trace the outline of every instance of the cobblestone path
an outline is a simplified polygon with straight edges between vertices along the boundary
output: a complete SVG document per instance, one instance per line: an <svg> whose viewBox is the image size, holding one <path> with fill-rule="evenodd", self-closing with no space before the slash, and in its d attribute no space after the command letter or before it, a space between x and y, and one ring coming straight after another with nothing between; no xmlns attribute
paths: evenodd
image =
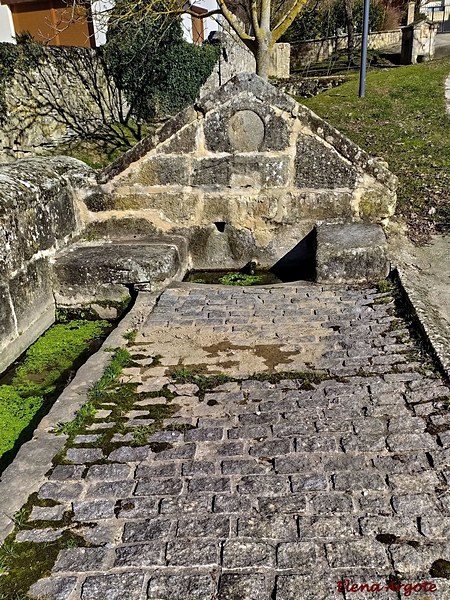
<svg viewBox="0 0 450 600"><path fill-rule="evenodd" d="M28 525L17 533L17 541L49 540L69 529L83 538L90 547L69 547L60 551L50 576L40 580L29 592L32 598L106 600L310 600L386 598L450 599L450 582L440 576L448 572L450 516L448 485L450 449L448 389L421 356L404 323L395 316L391 296L372 289L327 288L305 283L262 288L235 288L179 285L165 291L130 347L136 364L122 372L122 386L134 384L140 400L120 418L125 424L108 447L102 446L103 433L120 419L107 402L77 438L41 488ZM135 429L150 423L148 405L178 405L161 430L145 436L144 445L133 445ZM188 380L188 369L227 373L235 378L206 391L191 381L174 382L169 373L179 369ZM309 373L259 380L250 374L269 371L324 371L325 375ZM373 591L354 591L367 582ZM337 589L339 580L349 580L343 590ZM42 500L53 500L54 506L42 506Z"/></svg>

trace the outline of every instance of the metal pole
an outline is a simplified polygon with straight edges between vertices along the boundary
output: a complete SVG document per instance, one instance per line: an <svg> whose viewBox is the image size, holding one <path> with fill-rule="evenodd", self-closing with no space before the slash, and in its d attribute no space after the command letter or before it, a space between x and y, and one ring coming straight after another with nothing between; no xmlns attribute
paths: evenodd
<svg viewBox="0 0 450 600"><path fill-rule="evenodd" d="M359 97L365 97L366 81L367 55L368 45L369 24L370 6L370 0L364 0L363 28L361 46L361 61L360 72L359 93Z"/></svg>

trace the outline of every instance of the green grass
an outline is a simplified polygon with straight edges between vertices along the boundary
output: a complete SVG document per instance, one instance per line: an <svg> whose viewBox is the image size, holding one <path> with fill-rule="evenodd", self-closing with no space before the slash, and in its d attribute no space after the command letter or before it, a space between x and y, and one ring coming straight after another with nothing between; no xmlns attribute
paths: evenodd
<svg viewBox="0 0 450 600"><path fill-rule="evenodd" d="M118 347L115 351L111 360L100 379L96 382L88 392L88 399L86 403L80 407L72 421L58 424L54 431L57 434L63 434L68 435L70 439L74 438L83 427L86 422L94 417L96 412L95 402L103 399L104 391L115 382L124 367L130 363L131 359L130 353L126 350Z"/></svg>
<svg viewBox="0 0 450 600"><path fill-rule="evenodd" d="M81 321L73 321L65 324L58 324L51 328L29 348L21 365L17 368L11 381L6 385L0 385L0 457L13 448L24 429L29 425L40 410L58 390L62 379L68 375L74 364L86 351L93 340L101 336L109 325L106 321L87 322Z"/></svg>
<svg viewBox="0 0 450 600"><path fill-rule="evenodd" d="M366 98L358 98L358 78L307 100L299 100L359 145L371 155L382 157L399 179L397 214L401 216L409 223L411 238L419 240L436 225L449 227L450 221L450 119L446 112L444 93L444 81L450 73L450 58L394 69L368 72Z"/></svg>

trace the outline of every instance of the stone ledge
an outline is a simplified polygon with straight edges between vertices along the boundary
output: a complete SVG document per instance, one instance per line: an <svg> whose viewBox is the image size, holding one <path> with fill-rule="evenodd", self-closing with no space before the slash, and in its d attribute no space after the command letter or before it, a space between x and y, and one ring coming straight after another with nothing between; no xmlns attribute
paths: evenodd
<svg viewBox="0 0 450 600"><path fill-rule="evenodd" d="M405 295L407 296L424 335L431 347L442 369L448 378L450 378L450 329L449 324L432 305L420 290L417 279L417 275L413 276L404 267L397 267L398 278Z"/></svg>
<svg viewBox="0 0 450 600"><path fill-rule="evenodd" d="M78 243L60 253L56 258L54 266L53 285L57 304L63 306L79 306L99 302L119 302L129 294L129 286L139 285L141 290L143 284L151 291L161 290L170 281L185 271L185 257L183 251L176 242L140 241L134 239L101 243Z"/></svg>
<svg viewBox="0 0 450 600"><path fill-rule="evenodd" d="M32 439L21 447L12 464L0 476L0 506L7 507L7 512L0 511L0 545L14 528L12 517L26 502L30 494L36 491L46 480L45 475L51 467L53 458L63 447L67 438L63 435L57 436L51 432L59 423L73 420L77 410L85 403L88 391L96 381L100 378L111 358L110 347L123 347L127 343L122 334L134 328L146 318L156 303L158 296L154 294L140 293L133 308L104 342L102 348L87 361L78 371L74 379L55 402L47 416L43 418L36 430Z"/></svg>

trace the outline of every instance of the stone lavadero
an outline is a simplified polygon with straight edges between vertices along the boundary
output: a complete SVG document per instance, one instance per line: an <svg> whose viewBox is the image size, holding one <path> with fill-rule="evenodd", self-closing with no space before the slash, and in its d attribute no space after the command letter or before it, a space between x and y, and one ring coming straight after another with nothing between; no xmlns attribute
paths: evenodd
<svg viewBox="0 0 450 600"><path fill-rule="evenodd" d="M8 365L52 322L55 302L61 306L100 306L103 316L117 316L110 303L121 304L133 286L161 289L172 279L181 278L188 268L241 268L250 260L257 260L263 268L285 260L292 279L301 279L315 256L314 226L321 223L361 223L380 227L395 211L396 179L381 161L372 158L306 108L255 75L241 74L164 124L153 136L148 137L100 174L73 158L28 159L0 169L0 241L5 254L0 263L4 276L0 291L0 370ZM327 269L317 269L323 274L332 271L343 281L351 279L349 265L339 271L334 265L345 257L327 252ZM383 247L373 270L367 269L361 279L374 280L385 274ZM359 253L365 245L358 242Z"/></svg>

